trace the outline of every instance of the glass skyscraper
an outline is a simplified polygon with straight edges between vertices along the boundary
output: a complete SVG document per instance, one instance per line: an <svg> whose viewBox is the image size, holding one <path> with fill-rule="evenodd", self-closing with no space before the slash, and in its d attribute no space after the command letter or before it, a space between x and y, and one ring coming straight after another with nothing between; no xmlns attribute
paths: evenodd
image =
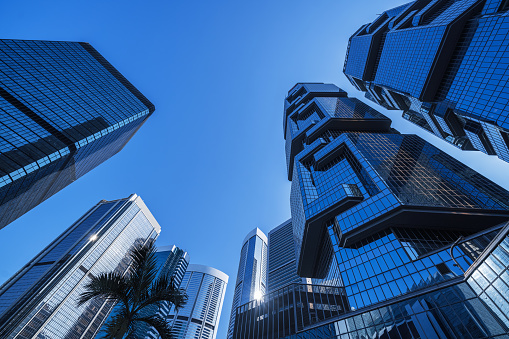
<svg viewBox="0 0 509 339"><path fill-rule="evenodd" d="M297 283L306 282L306 279L299 276L296 269L297 262L295 241L293 235L293 230L291 218L280 225L271 230L268 234L268 267L267 282L268 286L267 291L269 293L278 289L291 283Z"/></svg>
<svg viewBox="0 0 509 339"><path fill-rule="evenodd" d="M232 338L235 322L236 308L241 305L255 299L260 299L266 293L267 285L267 236L258 228L254 228L245 238L241 250L239 265L235 287L227 338Z"/></svg>
<svg viewBox="0 0 509 339"><path fill-rule="evenodd" d="M187 252L173 245L174 246L167 246L159 247L156 253L159 269L158 274L164 274L172 278L176 287L180 287L183 278L189 264L189 256ZM172 306L168 302L164 302L158 307L154 307L149 311L151 314L155 314L164 319L168 319ZM141 337L155 339L159 338L157 331L152 328L148 329L144 325L136 334Z"/></svg>
<svg viewBox="0 0 509 339"><path fill-rule="evenodd" d="M108 271L126 272L129 266L129 251L133 246L157 238L160 232L160 227L140 197L134 194L127 198L113 201L102 201L92 208L32 260L0 287L0 338L64 338L68 339L81 338L94 338L114 304L98 299L79 306L77 300L92 276Z"/></svg>
<svg viewBox="0 0 509 339"><path fill-rule="evenodd" d="M361 26L350 38L343 71L355 88L365 92L367 98L389 109L403 110L404 118L456 146L466 150L478 150L509 162L509 67L509 33L508 2L504 0L477 1L473 0L417 0L383 12L372 22Z"/></svg>
<svg viewBox="0 0 509 339"><path fill-rule="evenodd" d="M273 333L274 337L283 336L285 329L296 326L301 329L313 323L302 318L284 316L281 310L293 310L296 304L309 319L317 319L316 313L318 309L325 309L329 310L327 318L331 318L345 311L342 307L345 296L344 290L341 286L337 261L333 261L327 275L324 279L300 277L297 273L297 242L294 236L291 218L268 232L268 256L267 291L262 297L250 299L248 303L243 303L238 307L232 309L232 318L235 322L232 331L232 338L256 339L262 337L268 333ZM314 300L310 303L302 302L304 300Z"/></svg>
<svg viewBox="0 0 509 339"><path fill-rule="evenodd" d="M159 270L159 274L165 274L174 279L176 286L180 286L181 282L189 264L190 258L188 252L185 251L174 245L170 246L166 246L158 247L156 254L158 262Z"/></svg>
<svg viewBox="0 0 509 339"><path fill-rule="evenodd" d="M222 272L214 268L206 266L194 264L190 264L187 269L180 286L185 290L188 296L188 302L179 310L172 309L168 318L172 323L172 331L176 339L215 339L222 309L226 287L228 282L228 276Z"/></svg>
<svg viewBox="0 0 509 339"><path fill-rule="evenodd" d="M154 105L150 102L103 57L89 43L18 40L0 40L0 228L2 228L121 150L154 110Z"/></svg>
<svg viewBox="0 0 509 339"><path fill-rule="evenodd" d="M281 317L280 309L288 309L297 303L302 307L306 307L305 313L309 315L310 319L316 319L316 312L317 308L330 310L328 318L340 314L345 296L344 290L341 286L341 279L337 261L333 258L326 276L322 278L307 278L299 276L297 272L298 250L291 218L268 232L268 257L265 264L268 268L266 293L257 297L252 296L247 302L243 302L232 307L232 313L230 322L231 338L256 339L268 330L284 333L283 329L295 325L296 317ZM303 319L299 319L300 328L312 324ZM301 300L315 298L311 304L302 303ZM256 326L252 323L253 319L257 319ZM278 323L277 327L273 327L274 323Z"/></svg>
<svg viewBox="0 0 509 339"><path fill-rule="evenodd" d="M327 279L337 262L339 276L334 285L291 285L265 296L262 301L252 301L237 308L234 338L484 338L505 337L509 330L509 192L464 165L415 135L401 134L390 127L391 121L380 113L331 84L304 83L293 86L285 100L284 121L289 176L292 180L291 201L293 235L297 242L298 274L303 277Z"/></svg>

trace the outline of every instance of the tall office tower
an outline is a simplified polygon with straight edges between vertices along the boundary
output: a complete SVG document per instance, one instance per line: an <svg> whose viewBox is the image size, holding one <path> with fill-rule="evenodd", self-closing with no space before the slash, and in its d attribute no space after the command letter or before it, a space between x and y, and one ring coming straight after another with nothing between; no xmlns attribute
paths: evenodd
<svg viewBox="0 0 509 339"><path fill-rule="evenodd" d="M187 252L173 245L174 246L169 246L159 247L156 253L159 269L157 274L164 274L173 279L176 287L180 287L183 278L189 264L189 256ZM167 319L170 313L172 305L166 302L164 302L157 307L151 307L151 309L147 311L147 315L156 314L163 319ZM158 332L152 328L148 328L144 322L134 335L136 335L141 338L151 338L155 339L159 338Z"/></svg>
<svg viewBox="0 0 509 339"><path fill-rule="evenodd" d="M152 113L155 107L88 43L15 40L0 40L0 229L19 217L109 158L119 152Z"/></svg>
<svg viewBox="0 0 509 339"><path fill-rule="evenodd" d="M95 336L112 307L112 303L96 299L80 306L76 303L80 295L90 281L90 277L108 271L126 272L129 265L129 252L136 244L145 243L151 239L155 239L160 233L160 227L140 197L134 194L127 198L113 201L102 201L91 209L4 284L0 288L0 338L91 338Z"/></svg>
<svg viewBox="0 0 509 339"><path fill-rule="evenodd" d="M233 337L233 331L235 324L235 316L237 307L250 301L261 298L266 292L267 282L267 237L259 228L255 228L246 236L243 242L240 258L232 306L227 338Z"/></svg>
<svg viewBox="0 0 509 339"><path fill-rule="evenodd" d="M156 254L158 262L159 272L158 274L165 274L174 279L175 286L180 286L181 282L189 264L190 259L187 251L185 251L174 245L172 246L163 246L158 248Z"/></svg>
<svg viewBox="0 0 509 339"><path fill-rule="evenodd" d="M350 38L343 71L355 88L366 92L366 97L388 109L403 110L403 117L426 130L464 150L478 150L509 162L509 70L507 66L509 59L509 31L508 2L504 0L477 1L473 0L418 0L383 12L374 22L362 26Z"/></svg>
<svg viewBox="0 0 509 339"><path fill-rule="evenodd" d="M295 288L287 293L292 299L272 295L258 302L253 301L238 308L234 338L280 338L296 334L298 338L478 338L505 336L509 330L509 192L464 165L415 135L404 135L390 128L391 121L359 100L347 97L347 93L331 84L298 84L290 90L285 101L284 121L289 176L292 180L291 197L292 223L299 250L297 269L300 276L322 278L328 274L331 259L337 259L341 280L337 287Z"/></svg>
<svg viewBox="0 0 509 339"><path fill-rule="evenodd" d="M226 288L228 281L228 276L222 272L214 268L202 265L190 264L187 269L181 284L181 288L185 290L188 296L188 300L184 307L178 310L173 309L170 311L169 320L174 322L172 329L176 339L215 339L220 318Z"/></svg>
<svg viewBox="0 0 509 339"><path fill-rule="evenodd" d="M268 267L267 282L268 286L267 291L269 293L278 289L291 283L305 283L307 279L300 277L297 273L297 264L295 240L294 240L292 223L291 218L280 225L271 230L268 234Z"/></svg>

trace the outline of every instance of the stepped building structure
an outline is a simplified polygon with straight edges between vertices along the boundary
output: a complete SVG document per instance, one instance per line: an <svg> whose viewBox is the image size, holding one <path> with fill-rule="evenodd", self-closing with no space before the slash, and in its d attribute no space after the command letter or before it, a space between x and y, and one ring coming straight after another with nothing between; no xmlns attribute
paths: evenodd
<svg viewBox="0 0 509 339"><path fill-rule="evenodd" d="M402 110L404 118L456 146L465 150L477 150L496 156L505 161L509 161L509 64L509 19L508 15L509 3L505 0L417 0L383 12L372 22L362 26L350 37L343 70L348 79L357 89L365 92L367 98L388 109Z"/></svg>
<svg viewBox="0 0 509 339"><path fill-rule="evenodd" d="M330 284L292 284L238 307L233 338L403 338L479 338L505 336L509 330L509 269L509 192L415 135L405 135L391 128L391 120L332 84L299 83L290 90L285 100L284 123L288 177L292 181L291 196L292 230L296 244L297 272L300 277L319 279Z"/></svg>

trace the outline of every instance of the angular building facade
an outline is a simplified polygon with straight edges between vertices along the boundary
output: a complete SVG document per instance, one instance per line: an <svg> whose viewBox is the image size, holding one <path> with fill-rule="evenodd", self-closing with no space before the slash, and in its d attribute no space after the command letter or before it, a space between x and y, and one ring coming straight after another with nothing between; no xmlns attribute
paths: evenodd
<svg viewBox="0 0 509 339"><path fill-rule="evenodd" d="M84 215L32 260L0 287L0 338L94 338L113 306L110 302L99 300L93 300L81 306L77 304L80 295L92 276L108 271L126 272L130 264L129 251L134 245L156 239L160 232L160 227L140 197L134 194L128 198L114 201L101 201Z"/></svg>
<svg viewBox="0 0 509 339"><path fill-rule="evenodd" d="M235 316L237 307L250 301L261 298L266 292L267 286L267 237L259 228L255 228L245 237L242 246L236 282L228 331L227 338L232 338L235 324Z"/></svg>
<svg viewBox="0 0 509 339"><path fill-rule="evenodd" d="M188 296L187 303L179 310L172 309L168 318L172 325L172 331L176 339L215 339L222 309L226 289L228 281L228 276L222 272L214 268L206 266L194 264L190 264L187 269L180 286L185 290Z"/></svg>
<svg viewBox="0 0 509 339"><path fill-rule="evenodd" d="M402 110L404 118L456 146L465 150L478 150L491 155L496 155L505 161L509 161L509 69L506 65L509 61L509 19L507 15L509 4L506 0L479 1L475 0L435 0L418 0L383 12L376 20L359 28L350 38L343 71L355 88L366 92L366 97L388 109Z"/></svg>
<svg viewBox="0 0 509 339"><path fill-rule="evenodd" d="M155 106L129 82L88 43L16 40L0 40L0 229L5 226L120 151L151 114Z"/></svg>
<svg viewBox="0 0 509 339"><path fill-rule="evenodd" d="M288 292L238 307L234 338L412 338L484 338L505 337L509 330L509 236L509 192L492 182L415 135L404 135L390 127L391 121L381 114L333 85L308 83L294 85L285 100L284 121L289 176L292 180L291 207L294 237L299 245L297 271L300 276L322 279L328 277L336 259L340 274L335 291L331 286L313 287L291 287Z"/></svg>

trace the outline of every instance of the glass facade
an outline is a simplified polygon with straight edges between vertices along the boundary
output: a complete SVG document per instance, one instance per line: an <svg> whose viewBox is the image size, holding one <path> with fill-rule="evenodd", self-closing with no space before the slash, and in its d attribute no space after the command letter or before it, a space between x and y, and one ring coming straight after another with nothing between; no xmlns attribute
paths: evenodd
<svg viewBox="0 0 509 339"><path fill-rule="evenodd" d="M120 151L151 114L155 107L88 43L17 40L0 40L0 228L5 226Z"/></svg>
<svg viewBox="0 0 509 339"><path fill-rule="evenodd" d="M389 109L403 110L403 117L439 137L464 150L478 150L491 155L496 155L504 161L509 161L509 70L507 66L509 59L509 20L507 16L508 4L506 0L491 0L483 2L472 0L418 0L384 12L373 22L362 26L349 40L343 71L352 84L358 89L365 92L367 98Z"/></svg>
<svg viewBox="0 0 509 339"><path fill-rule="evenodd" d="M305 279L300 277L297 273L297 261L295 243L293 235L293 229L291 219L273 229L268 234L268 272L267 281L268 285L267 292L270 293L277 290L282 287L292 283L305 283Z"/></svg>
<svg viewBox="0 0 509 339"><path fill-rule="evenodd" d="M92 338L97 334L113 305L103 300L93 300L81 306L77 304L79 297L92 276L108 271L126 272L129 266L129 250L135 245L156 238L160 232L160 227L140 197L133 195L128 198L114 201L102 201L89 211L5 283L0 288L0 338Z"/></svg>
<svg viewBox="0 0 509 339"><path fill-rule="evenodd" d="M164 274L173 279L176 287L180 287L183 278L189 264L189 256L187 252L173 245L174 246L165 246L157 248L156 257L157 259L158 275ZM142 316L146 316L157 315L163 319L167 319L173 306L166 302L162 302L159 306L150 305L142 311ZM137 324L137 328L134 334L134 337L156 339L160 337L156 330L145 323ZM114 308L110 314L110 318L114 314L115 310ZM110 319L108 318L105 323Z"/></svg>
<svg viewBox="0 0 509 339"><path fill-rule="evenodd" d="M190 264L188 267L181 284L181 288L185 290L188 296L188 302L179 310L172 309L168 318L172 325L172 330L176 339L215 339L217 332L217 326L219 322L226 288L228 281L228 276L222 272L216 269L202 265Z"/></svg>
<svg viewBox="0 0 509 339"><path fill-rule="evenodd" d="M309 278L299 276L297 272L298 250L296 246L297 242L294 237L294 228L290 219L270 231L268 235L268 267L267 282L268 286L267 293L271 293L276 291L291 284L305 284L309 286L315 285L320 286L342 286L341 277L337 260L333 258L326 274L325 278Z"/></svg>
<svg viewBox="0 0 509 339"><path fill-rule="evenodd" d="M336 111L343 110L341 116L329 114L322 97L316 98L311 90L307 90L308 102L299 108L286 110L288 129L293 129L293 136L300 138L301 133L306 136L297 147L303 150L293 156L295 152L291 149L289 163L293 164L291 198L292 223L299 252L298 274L305 277L324 278L332 260L333 248L328 230L334 230L341 245L354 248L368 236L381 236L382 232L394 228L421 228L426 229L474 232L507 220L509 213L509 193L505 190L415 135L404 135L390 128L390 120L355 99L348 106L346 97L331 97ZM299 121L307 119L308 110L322 118L309 128L305 125L299 130ZM285 101L300 100L293 94L307 87L303 84L296 87ZM338 88L335 94L345 93ZM286 139L287 144L294 141Z"/></svg>
<svg viewBox="0 0 509 339"><path fill-rule="evenodd" d="M252 300L261 298L266 293L267 285L267 237L260 229L256 228L245 237L242 246L236 282L228 331L227 338L232 338L235 324L235 314L237 307Z"/></svg>
<svg viewBox="0 0 509 339"><path fill-rule="evenodd" d="M344 289L340 287L303 284L290 284L269 293L259 300L254 300L237 308L236 323L233 338L252 339L267 338L283 338L294 335L298 332L314 324L337 317L345 312L346 303Z"/></svg>
<svg viewBox="0 0 509 339"><path fill-rule="evenodd" d="M291 202L293 237L297 244L297 268L299 276L313 279L313 285L291 284L270 293L261 300L249 302L237 308L235 338L324 338L345 339L374 338L506 338L509 332L509 205L508 192L416 136L401 134L390 127L390 123L371 111L364 120L358 116L370 110L354 101L349 107L353 111L334 118L328 112L336 112L349 100L344 92L337 87L326 101L324 91L305 84L297 84L289 92L285 102L285 132L287 145L296 146L297 152L287 148L287 158L292 179ZM315 120L311 125L299 123L308 119L311 110ZM404 13L405 5L394 10L391 14ZM376 30L382 23L374 22L368 30ZM325 101L336 103L325 107ZM440 1L433 1L428 4L433 6Z"/></svg>

